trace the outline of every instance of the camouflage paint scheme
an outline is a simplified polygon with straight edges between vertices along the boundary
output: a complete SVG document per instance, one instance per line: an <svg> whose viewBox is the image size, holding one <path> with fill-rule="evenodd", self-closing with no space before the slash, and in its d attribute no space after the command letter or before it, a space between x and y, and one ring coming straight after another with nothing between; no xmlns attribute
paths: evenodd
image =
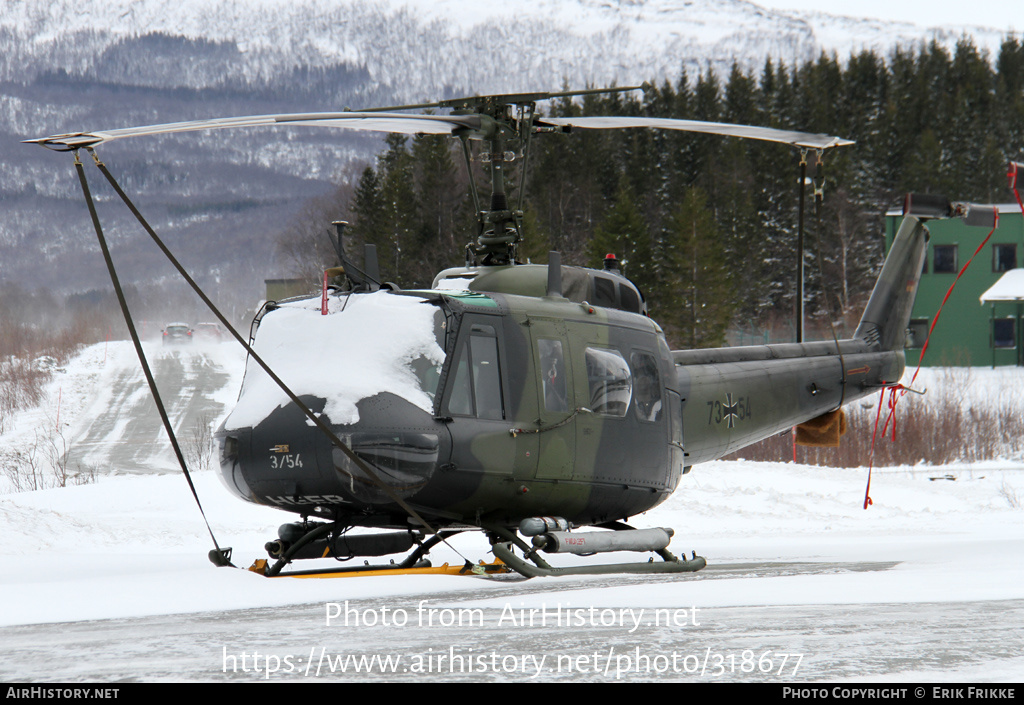
<svg viewBox="0 0 1024 705"><path fill-rule="evenodd" d="M505 169L514 161L527 164L532 135L611 129L662 129L776 142L817 154L853 143L837 137L752 126L635 116L545 117L537 112L537 101L646 89L648 85L621 88L479 96L353 112L248 116L55 135L26 141L59 151L72 151L98 236L104 242L77 151L85 148L146 229L162 245L92 150L98 145L121 138L280 124L457 137L461 141L477 217L476 241L466 245L468 268L443 271L428 292L399 292L382 283L373 251L364 257L362 270L346 255L338 222L336 252L355 296L411 296L435 307L435 340L446 355L419 356L412 345L399 349L388 370L370 374L367 365L384 359L372 352L339 361L346 378L328 363L289 358L286 366L316 373L301 397L293 394L211 304L216 315L290 401L262 417L259 403L239 401L239 422L219 429L222 475L228 487L247 500L330 521L283 525L267 549L279 561L264 574L275 575L293 557L383 555L409 549L412 530L365 538L359 551L345 547L352 526L435 530L400 565L411 569L449 530L477 527L487 530L495 557L525 576L615 572L684 572L704 568L704 558L681 559L651 544L664 562L554 569L510 530L524 518L552 515L577 525L600 524L613 529L630 528L616 522L654 507L676 489L690 465L718 457L784 429L818 417L901 376L903 339L924 255L924 232L915 219L906 219L855 337L847 342L670 352L660 328L648 318L640 291L616 273L570 267L515 264L524 229L525 168L521 172L517 206L509 203ZM490 202L485 207L476 191L471 141L481 141L478 157L490 174ZM269 334L268 343L289 345L290 352L324 355L336 350L322 338L301 343ZM359 381L379 382L394 371L408 383L356 400ZM379 330L362 334L367 342L410 342L382 315ZM348 319L329 319L345 342L358 337ZM210 559L217 565L230 564L229 552L216 549ZM452 109L451 115L409 113L430 108ZM530 560L532 567L512 553L513 544ZM358 415L338 410L354 400Z"/></svg>
<svg viewBox="0 0 1024 705"><path fill-rule="evenodd" d="M445 270L434 283L461 278L474 293L445 289L391 294L422 297L444 312L446 357L431 414L394 395L381 394L359 401L359 422L332 427L400 497L427 519L443 526L515 525L526 516L560 516L579 526L626 519L654 507L674 492L691 465L711 460L826 413L899 380L904 370L904 339L924 257L927 230L914 216L905 218L853 339L839 341L670 352L660 327L643 313L593 304L596 278L612 278L624 302L632 284L614 273L562 266L562 296L546 296L547 266L513 265ZM283 407L253 428L221 434L223 479L239 497L304 515L374 527L410 528L409 516L390 498L374 486L295 408ZM641 392L660 404L660 412L640 412L636 385L625 413L595 412L595 388L588 377L587 361L616 358L630 361L654 360L659 389ZM472 336L495 341L502 399L500 410L455 413L452 400L456 360ZM559 341L564 357L565 409L549 411L539 341ZM307 459L300 467L288 467L282 447ZM305 398L315 412L324 409L324 399ZM599 386L611 399L623 390Z"/></svg>

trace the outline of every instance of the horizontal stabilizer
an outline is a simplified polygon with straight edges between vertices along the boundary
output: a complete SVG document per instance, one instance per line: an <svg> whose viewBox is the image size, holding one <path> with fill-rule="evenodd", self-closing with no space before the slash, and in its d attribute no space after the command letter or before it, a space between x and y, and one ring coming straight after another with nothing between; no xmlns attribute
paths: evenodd
<svg viewBox="0 0 1024 705"><path fill-rule="evenodd" d="M907 194L904 199L903 216L915 216L918 220L941 219L955 217L961 218L967 226L994 228L998 219L998 208L992 204L978 204L963 202L953 202L942 196L927 194Z"/></svg>
<svg viewBox="0 0 1024 705"><path fill-rule="evenodd" d="M959 203L955 205L958 211L957 215L961 217L966 225L978 227L994 228L998 221L998 209L995 205L986 204Z"/></svg>
<svg viewBox="0 0 1024 705"><path fill-rule="evenodd" d="M947 218L953 215L952 203L946 197L928 194L915 194L907 193L904 199L903 210L903 216L912 215L919 218Z"/></svg>

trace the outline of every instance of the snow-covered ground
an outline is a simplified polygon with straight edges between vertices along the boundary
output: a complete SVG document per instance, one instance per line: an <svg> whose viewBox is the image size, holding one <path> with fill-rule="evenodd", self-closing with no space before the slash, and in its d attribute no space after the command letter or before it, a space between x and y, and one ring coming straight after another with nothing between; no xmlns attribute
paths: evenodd
<svg viewBox="0 0 1024 705"><path fill-rule="evenodd" d="M632 524L674 527L673 551L705 555L710 565L700 573L677 576L604 576L519 580L443 576L352 578L329 580L267 579L243 570L213 567L205 557L212 544L184 479L165 461L138 459L157 467L120 474L104 468L95 484L0 495L3 569L0 581L0 679L33 681L323 679L447 680L458 679L588 680L941 681L1020 681L1024 670L1024 463L1009 460L968 466L876 468L872 480L873 507L862 509L866 469L842 470L781 463L715 462L694 468L671 499ZM68 439L89 431L105 399L129 394L114 387L135 363L128 343L88 349L53 382L53 402L59 385ZM233 546L235 564L247 567L289 515L233 499L211 470L195 474L197 489L220 545ZM209 398L222 415L237 389L240 360L217 348L165 354L201 357L223 383ZM0 441L6 447L30 437L33 424L49 424L50 409L28 411ZM455 550L472 560L491 560L482 536L464 535L452 540ZM973 371L977 386L1005 387L1016 370ZM464 561L443 546L430 553L434 564ZM154 438L153 459L163 454Z"/></svg>

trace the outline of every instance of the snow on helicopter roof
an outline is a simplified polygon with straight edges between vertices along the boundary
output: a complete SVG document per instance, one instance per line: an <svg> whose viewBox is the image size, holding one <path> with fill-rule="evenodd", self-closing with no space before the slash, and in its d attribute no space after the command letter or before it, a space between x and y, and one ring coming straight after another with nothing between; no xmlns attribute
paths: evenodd
<svg viewBox="0 0 1024 705"><path fill-rule="evenodd" d="M434 402L422 388L409 363L421 356L440 366L444 359L444 352L436 340L434 325L435 308L420 297L379 292L329 298L329 315L321 315L319 298L285 302L262 318L254 345L255 351L297 396L310 395L327 400L324 412L333 424L355 423L359 418L356 402L376 394L389 392L401 397L430 413ZM228 430L255 426L277 409L292 402L260 366L249 359L237 406L224 423Z"/></svg>

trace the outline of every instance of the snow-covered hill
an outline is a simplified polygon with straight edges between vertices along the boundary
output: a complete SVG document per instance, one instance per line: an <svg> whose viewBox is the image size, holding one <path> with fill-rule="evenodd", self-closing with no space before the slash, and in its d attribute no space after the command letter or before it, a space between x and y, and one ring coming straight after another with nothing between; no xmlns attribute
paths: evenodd
<svg viewBox="0 0 1024 705"><path fill-rule="evenodd" d="M674 79L683 65L693 73L708 65L726 71L734 61L758 68L768 56L797 64L823 51L844 56L863 47L879 50L935 38L949 45L969 31L975 42L994 50L1003 36L1002 31L975 27L934 27L818 13L778 12L741 0L510 0L496 4L461 0L385 0L371 3L358 0L249 0L237 3L231 0L84 0L58 0L46 3L16 0L7 3L0 25L8 50L0 60L0 79L20 81L36 67L62 68L72 75L103 71L131 81L123 66L104 65L99 58L119 41L154 33L220 44L228 63L166 62L163 76L170 85L205 86L238 81L255 83L297 67L364 66L372 83L385 87L399 101L436 99L467 91L488 93L558 88L564 84L576 86Z"/></svg>

